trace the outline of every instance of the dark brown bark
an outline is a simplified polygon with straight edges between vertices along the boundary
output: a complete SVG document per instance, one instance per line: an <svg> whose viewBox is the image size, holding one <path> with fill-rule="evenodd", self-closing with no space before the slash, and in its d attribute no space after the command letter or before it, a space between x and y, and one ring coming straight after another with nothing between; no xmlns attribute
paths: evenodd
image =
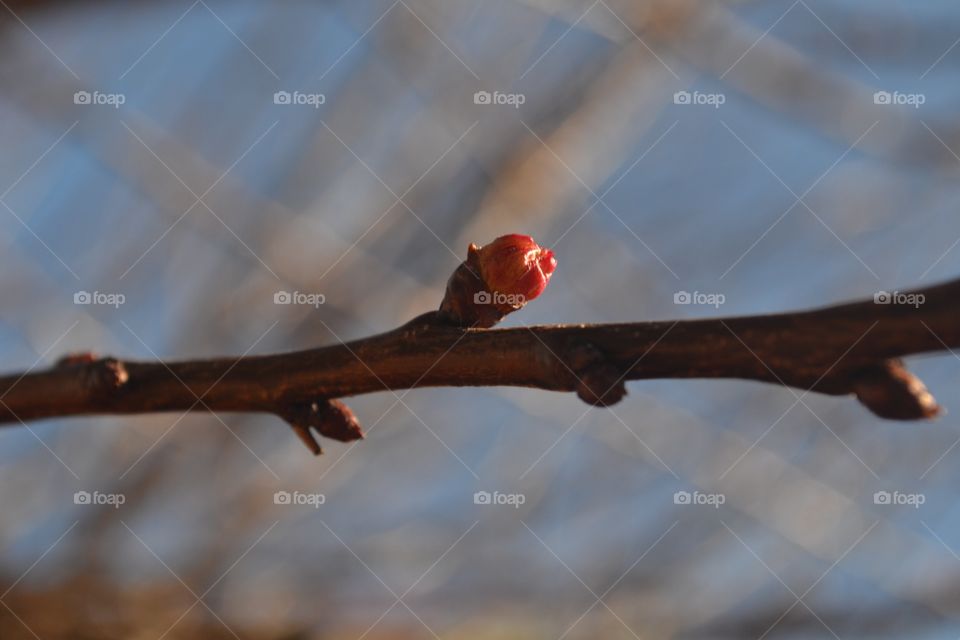
<svg viewBox="0 0 960 640"><path fill-rule="evenodd" d="M319 416L329 411L321 405L331 399L379 391L431 386L523 386L555 391L575 391L589 401L618 399L616 388L622 381L661 378L736 378L768 382L833 395L854 394L876 414L892 419L915 419L934 416L939 409L920 381L904 370L897 359L912 354L941 351L960 346L960 284L959 280L915 292L924 296L922 305L876 304L871 300L804 312L704 320L594 325L559 325L504 329L464 329L442 323L436 313L428 313L393 331L349 343L284 354L161 363L70 357L48 370L0 377L0 421L7 423L63 416L198 410L274 413L302 429L311 425L323 433ZM328 429L350 440L351 429Z"/></svg>

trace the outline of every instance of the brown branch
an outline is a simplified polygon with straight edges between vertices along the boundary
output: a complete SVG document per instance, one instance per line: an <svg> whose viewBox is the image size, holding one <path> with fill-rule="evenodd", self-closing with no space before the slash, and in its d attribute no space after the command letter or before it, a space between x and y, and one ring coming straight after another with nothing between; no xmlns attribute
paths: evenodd
<svg viewBox="0 0 960 640"><path fill-rule="evenodd" d="M333 399L374 392L433 386L520 386L556 391L575 391L582 399L598 405L614 403L624 394L623 381L666 378L733 378L762 381L832 395L853 394L868 408L881 417L907 420L933 417L940 410L921 382L902 367L899 357L960 347L960 279L948 283L912 292L922 305L878 304L871 300L797 313L683 321L588 325L559 325L504 329L461 328L440 312L427 313L393 331L349 343L283 354L161 363L74 356L47 370L0 377L0 422L13 423L44 418L100 414L126 414L177 411L258 412L275 414L290 423L313 451L320 452L309 430L346 442L363 436L350 410Z"/></svg>

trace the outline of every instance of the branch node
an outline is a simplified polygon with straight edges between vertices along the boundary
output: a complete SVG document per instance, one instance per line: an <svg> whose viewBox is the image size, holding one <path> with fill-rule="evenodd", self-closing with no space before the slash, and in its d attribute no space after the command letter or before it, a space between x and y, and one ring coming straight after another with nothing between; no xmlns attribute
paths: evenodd
<svg viewBox="0 0 960 640"><path fill-rule="evenodd" d="M55 368L68 368L77 367L83 385L93 393L111 393L122 387L129 379L129 374L123 362L113 357L99 358L94 352L79 352L64 356L55 363Z"/></svg>
<svg viewBox="0 0 960 640"><path fill-rule="evenodd" d="M499 305L486 303L478 305L477 300L485 300L487 287L480 276L479 249L474 243L468 247L468 257L454 271L448 281L446 291L438 312L440 320L455 326L472 326L484 328L492 327L501 321L512 309L504 309Z"/></svg>
<svg viewBox="0 0 960 640"><path fill-rule="evenodd" d="M609 359L603 352L590 343L585 343L574 348L571 354L571 367L577 377L575 388L578 397L585 402L594 406L603 407L611 406L619 402L627 393L624 381L624 375Z"/></svg>
<svg viewBox="0 0 960 640"><path fill-rule="evenodd" d="M351 410L341 401L329 399L320 399L312 402L294 403L278 414L289 423L298 437L314 455L322 455L322 449L312 433L311 428L325 437L342 442L351 442L365 437L359 422Z"/></svg>
<svg viewBox="0 0 960 640"><path fill-rule="evenodd" d="M877 365L863 369L854 374L853 391L860 402L876 415L885 419L900 420L910 420L929 419L939 415L942 411L935 399L920 379L905 369L900 360L887 360Z"/></svg>
<svg viewBox="0 0 960 640"><path fill-rule="evenodd" d="M90 371L91 381L96 388L106 391L113 391L123 386L129 379L129 374L123 362L114 358L104 358L93 364Z"/></svg>

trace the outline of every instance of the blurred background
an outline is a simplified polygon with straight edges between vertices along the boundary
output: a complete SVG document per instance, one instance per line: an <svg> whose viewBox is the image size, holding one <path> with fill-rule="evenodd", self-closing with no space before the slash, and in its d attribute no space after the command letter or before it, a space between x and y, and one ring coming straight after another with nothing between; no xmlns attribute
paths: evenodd
<svg viewBox="0 0 960 640"><path fill-rule="evenodd" d="M763 313L817 306L950 279L960 273L960 124L960 15L954 2L819 0L376 0L356 2L7 2L0 13L0 295L0 354L6 371L48 366L65 352L90 349L127 358L166 360L300 349L383 332L438 304L446 280L471 243L525 232L555 251L560 265L546 293L504 325L657 320ZM326 456L314 459L274 417L196 413L45 421L0 431L0 637L7 638L758 638L954 638L960 635L960 517L954 496L960 476L959 363L950 353L908 361L953 414L928 424L885 423L853 401L742 381L656 381L630 384L628 399L609 410L589 409L573 395L509 388L425 389L350 399L369 437L357 446L326 442ZM275 304L281 292L305 294L318 304Z"/></svg>

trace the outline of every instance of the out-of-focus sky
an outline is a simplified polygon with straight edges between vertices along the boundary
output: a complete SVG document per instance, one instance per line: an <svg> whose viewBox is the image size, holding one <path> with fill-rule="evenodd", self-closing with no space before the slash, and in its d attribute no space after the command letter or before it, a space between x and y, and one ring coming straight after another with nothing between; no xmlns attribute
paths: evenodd
<svg viewBox="0 0 960 640"><path fill-rule="evenodd" d="M307 348L382 332L436 305L467 244L523 232L555 250L560 265L546 293L504 325L719 317L806 308L952 278L960 271L959 13L952 2L563 0L227 3L198 2L53 2L7 9L0 25L0 296L0 354L5 371L47 366L65 352L91 349L128 358L165 360ZM3 637L77 637L82 629L142 638L269 637L511 637L955 637L960 629L960 523L953 498L958 480L957 357L947 353L908 361L952 413L926 425L881 421L852 401L741 381L655 381L630 384L627 400L609 410L589 409L572 395L496 387L385 392L349 400L370 436L357 446L326 443L327 455L313 460L283 424L267 416L189 414L55 420L0 431L0 627ZM274 304L282 291L323 295L322 306ZM77 504L76 493L123 498L120 506ZM475 492L489 492L507 504L476 504Z"/></svg>

